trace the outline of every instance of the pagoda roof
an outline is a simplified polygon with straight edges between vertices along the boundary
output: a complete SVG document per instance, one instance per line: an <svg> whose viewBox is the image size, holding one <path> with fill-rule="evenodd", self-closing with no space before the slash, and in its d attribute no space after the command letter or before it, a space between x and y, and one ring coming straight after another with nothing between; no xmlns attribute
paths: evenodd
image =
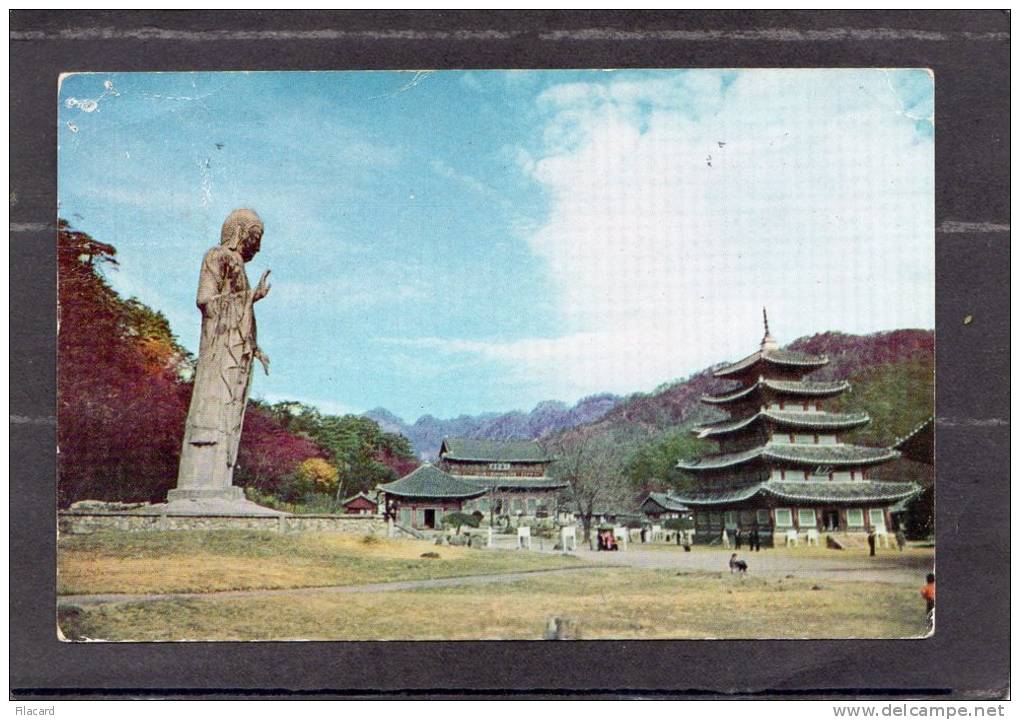
<svg viewBox="0 0 1020 720"><path fill-rule="evenodd" d="M679 500L668 493L649 492L647 497L641 504L642 510L646 504L650 502L654 503L666 511L679 512L685 512L690 509Z"/></svg>
<svg viewBox="0 0 1020 720"><path fill-rule="evenodd" d="M479 462L551 462L552 460L535 440L503 440L448 437L443 440L439 454L442 459Z"/></svg>
<svg viewBox="0 0 1020 720"><path fill-rule="evenodd" d="M894 444L894 448L902 452L903 456L914 461L929 464L934 464L934 416L931 416Z"/></svg>
<svg viewBox="0 0 1020 720"><path fill-rule="evenodd" d="M760 378L756 383L724 393L712 395L704 395L701 399L704 403L715 404L723 404L739 400L763 389L771 390L779 394L813 397L821 397L837 395L849 389L850 385L846 380L830 381L780 380Z"/></svg>
<svg viewBox="0 0 1020 720"><path fill-rule="evenodd" d="M715 377L724 377L742 374L759 363L769 365L784 367L807 368L811 369L823 366L828 363L828 358L824 356L816 356L789 350L769 348L764 348L736 362L719 369L713 373Z"/></svg>
<svg viewBox="0 0 1020 720"><path fill-rule="evenodd" d="M474 498L485 494L486 489L459 479L448 474L433 465L426 463L407 475L393 482L380 485L379 489L387 494L402 497L441 498Z"/></svg>
<svg viewBox="0 0 1020 720"><path fill-rule="evenodd" d="M536 477L502 476L484 476L451 474L451 477L467 482L476 487L480 487L487 491L491 488L510 490L534 490L559 489L569 487L567 482L546 476Z"/></svg>
<svg viewBox="0 0 1020 720"><path fill-rule="evenodd" d="M676 499L688 505L705 506L731 504L745 501L759 495L772 496L779 499L798 502L827 502L850 503L898 502L911 498L923 489L915 483L909 482L900 483L865 480L842 482L818 481L774 481L770 480L748 486L681 493Z"/></svg>
<svg viewBox="0 0 1020 720"><path fill-rule="evenodd" d="M870 420L869 416L865 413L797 412L764 410L744 418L723 421L696 427L692 431L702 438L733 433L760 422L769 422L779 427L827 430L847 430L866 425Z"/></svg>
<svg viewBox="0 0 1020 720"><path fill-rule="evenodd" d="M845 444L823 445L806 445L770 442L761 446L738 452L713 454L690 460L681 460L676 464L678 469L692 471L714 470L738 466L757 461L773 464L792 464L822 466L856 466L882 463L899 457L900 452L887 448L878 448Z"/></svg>

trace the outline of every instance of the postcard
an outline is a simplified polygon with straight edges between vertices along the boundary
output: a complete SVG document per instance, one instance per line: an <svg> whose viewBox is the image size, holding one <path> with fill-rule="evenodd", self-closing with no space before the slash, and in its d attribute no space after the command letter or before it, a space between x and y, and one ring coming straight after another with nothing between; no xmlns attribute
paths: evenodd
<svg viewBox="0 0 1020 720"><path fill-rule="evenodd" d="M934 423L934 76L924 68L80 73L62 75L58 95L59 292L57 634L68 642L351 640L923 639L935 632Z"/></svg>

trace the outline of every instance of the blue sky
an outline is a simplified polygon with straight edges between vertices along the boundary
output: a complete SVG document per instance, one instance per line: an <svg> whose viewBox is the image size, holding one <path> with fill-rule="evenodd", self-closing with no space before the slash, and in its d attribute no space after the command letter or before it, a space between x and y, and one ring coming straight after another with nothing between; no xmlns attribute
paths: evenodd
<svg viewBox="0 0 1020 720"><path fill-rule="evenodd" d="M254 395L270 400L298 399L339 414L383 406L406 418L531 408L542 399L573 401L591 393L644 391L718 361L747 355L761 338L760 307L767 304L773 331L780 343L826 329L859 332L934 325L934 222L933 81L924 70L546 71L78 74L62 79L58 113L60 214L78 228L118 248L120 267L108 274L113 287L164 312L184 345L196 351L200 319L194 301L200 256L218 240L219 225L233 207L255 207L266 224L262 251L248 267L251 280L271 267L273 291L259 306L260 342L272 359L272 375L256 377Z"/></svg>

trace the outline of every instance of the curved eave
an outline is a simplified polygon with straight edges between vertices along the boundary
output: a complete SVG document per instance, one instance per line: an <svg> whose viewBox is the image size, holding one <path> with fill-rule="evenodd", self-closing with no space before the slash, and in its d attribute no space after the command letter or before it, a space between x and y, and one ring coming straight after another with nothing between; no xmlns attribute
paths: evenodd
<svg viewBox="0 0 1020 720"><path fill-rule="evenodd" d="M700 400L707 404L721 405L744 399L757 391L766 389L777 395L783 396L820 398L837 396L850 389L850 384L846 381L839 381L831 383L823 382L814 383L809 381L786 381L772 380L763 378L752 384L727 393L701 395Z"/></svg>
<svg viewBox="0 0 1020 720"><path fill-rule="evenodd" d="M831 466L846 467L858 467L880 464L898 458L901 453L892 449L863 447L843 444L835 445L803 445L770 443L747 451L706 456L692 461L679 460L676 465L677 469L696 473L735 467L759 461L773 462L806 467Z"/></svg>
<svg viewBox="0 0 1020 720"><path fill-rule="evenodd" d="M913 483L889 483L870 481L859 481L838 486L843 492L836 490L830 492L826 482L782 483L766 483L761 486L762 491L780 499L804 502L838 502L842 503L855 502L869 503L876 502L897 502L912 497L921 491L921 487Z"/></svg>
<svg viewBox="0 0 1020 720"><path fill-rule="evenodd" d="M736 432L757 422L765 422L780 428L806 429L824 431L842 431L858 428L870 422L870 417L866 414L806 413L788 413L773 411L762 411L739 421L726 421L693 428L701 437L705 437Z"/></svg>
<svg viewBox="0 0 1020 720"><path fill-rule="evenodd" d="M479 489L472 489L468 491L454 491L438 493L433 492L411 491L388 489L384 486L381 486L382 491L389 495L408 498L433 499L437 500L446 499L468 499L479 497L487 492L485 488Z"/></svg>
<svg viewBox="0 0 1020 720"><path fill-rule="evenodd" d="M730 505L747 501L758 495L770 495L781 500L814 504L818 503L863 504L903 502L923 491L916 483L892 483L876 481L857 481L849 483L836 484L823 482L762 482L740 489L675 496L676 500L690 506L709 506Z"/></svg>
<svg viewBox="0 0 1020 720"><path fill-rule="evenodd" d="M819 356L815 357L809 356L798 357L790 355L787 351L759 351L741 360L713 372L714 377L721 378L744 374L758 364L763 363L780 367L809 368L817 368L829 363L827 356Z"/></svg>
<svg viewBox="0 0 1020 720"><path fill-rule="evenodd" d="M818 445L800 446L795 445L769 444L762 454L763 458L770 460L806 466L838 466L842 467L865 466L884 463L896 459L901 455L898 451L887 448L875 448L846 445L822 446ZM830 448L842 450L850 449L858 451L857 456L845 457L839 457L830 452L828 457L824 452L814 452L814 448Z"/></svg>
<svg viewBox="0 0 1020 720"><path fill-rule="evenodd" d="M443 460L458 462L487 463L527 464L545 464L554 462L554 458L543 457L531 459L500 459L477 457L459 456L450 454L446 454L442 456Z"/></svg>
<svg viewBox="0 0 1020 720"><path fill-rule="evenodd" d="M821 431L844 431L862 427L871 420L866 413L850 414L822 413L786 413L779 411L761 411L740 421L726 421L693 428L699 438L705 438L736 433L754 424L764 422L780 428L805 429Z"/></svg>

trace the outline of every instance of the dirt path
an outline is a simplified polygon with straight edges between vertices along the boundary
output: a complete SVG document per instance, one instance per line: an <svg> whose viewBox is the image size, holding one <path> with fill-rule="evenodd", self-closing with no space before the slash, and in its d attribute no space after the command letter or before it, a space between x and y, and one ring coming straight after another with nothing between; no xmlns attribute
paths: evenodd
<svg viewBox="0 0 1020 720"><path fill-rule="evenodd" d="M833 580L885 582L923 585L925 574L931 571L934 561L934 553L882 551L874 558L863 555L839 556L835 550L829 555L799 555L797 550L766 550L750 554L746 550L739 553L739 557L747 562L749 574L757 576L792 576ZM634 543L624 552L595 552L581 550L576 553L587 565L621 566L645 569L673 569L684 571L728 572L728 562L731 551L720 549L695 547L691 553L662 546L652 549L644 549Z"/></svg>
<svg viewBox="0 0 1020 720"><path fill-rule="evenodd" d="M589 570L601 566L589 565L570 567L521 571L517 572L438 578L370 584L335 586L317 586L297 588L262 589L223 591L199 593L119 594L99 594L57 595L58 605L85 605L109 603L127 603L174 600L268 597L279 595L305 595L325 593L362 593L410 590L424 588L438 588L462 585L475 585L522 580L536 575Z"/></svg>

